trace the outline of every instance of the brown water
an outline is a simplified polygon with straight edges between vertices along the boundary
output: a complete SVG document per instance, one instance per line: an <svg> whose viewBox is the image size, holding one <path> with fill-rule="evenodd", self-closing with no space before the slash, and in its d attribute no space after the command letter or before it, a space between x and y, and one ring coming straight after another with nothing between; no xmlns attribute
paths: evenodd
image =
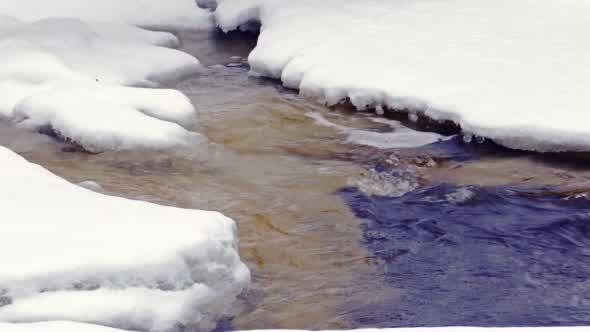
<svg viewBox="0 0 590 332"><path fill-rule="evenodd" d="M576 162L565 160L556 155L552 157L534 154L523 154L511 156L499 156L489 155L477 160L466 162L452 161L441 165L425 176L429 181L434 182L448 181L456 184L489 186L498 185L519 185L530 186L553 185L558 186L564 189L571 188L590 190L590 167L584 162Z"/></svg>
<svg viewBox="0 0 590 332"><path fill-rule="evenodd" d="M245 57L254 45L254 38L213 36L208 34L182 34L184 50L198 57L206 67L202 73L175 86L189 96L198 111L200 120L194 129L208 139L196 142L191 149L170 151L107 152L99 154L87 154L42 135L15 129L5 124L0 127L0 143L75 183L90 180L100 183L105 193L187 208L217 210L233 218L239 226L241 256L253 272L253 284L240 300L241 313L226 328L244 329L265 328L299 328L314 329L345 328L355 326L350 318L355 309L399 297L400 292L382 282L381 273L374 265L374 259L360 243L362 236L358 221L335 191L363 180L371 186L370 174L364 166L369 160L387 155L370 148L346 144L342 133L333 128L319 126L305 113L316 112L336 123L349 127L379 129L379 125L364 115L331 110L281 88L274 82L248 77ZM468 163L451 161L439 163L410 161L412 168L426 182L448 181L467 184L546 183L577 185L590 182L590 172L538 161L526 155L501 158L490 156Z"/></svg>

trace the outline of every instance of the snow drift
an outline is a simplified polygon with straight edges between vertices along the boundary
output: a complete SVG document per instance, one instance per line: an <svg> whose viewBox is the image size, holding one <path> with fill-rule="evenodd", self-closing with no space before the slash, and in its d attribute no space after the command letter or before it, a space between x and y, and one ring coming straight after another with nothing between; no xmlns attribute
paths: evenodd
<svg viewBox="0 0 590 332"><path fill-rule="evenodd" d="M197 7L194 0L108 0L94 1L64 0L47 0L43 1L33 0L21 0L17 1L0 1L0 13L23 20L32 21L48 18L76 18L87 21L97 21L128 24L157 29L209 29L213 24L210 12Z"/></svg>
<svg viewBox="0 0 590 332"><path fill-rule="evenodd" d="M92 151L146 147L165 148L189 142L194 135L187 130L196 122L195 111L188 98L176 91L154 89L122 87L127 86L157 87L160 82L175 80L198 71L200 67L198 60L188 54L160 46L174 46L178 44L177 38L169 33L153 32L122 24L108 23L86 23L76 19L45 19L30 23L24 23L12 18L0 16L0 80L0 116L19 122L24 121L28 127L39 128L47 126L65 139L73 141Z"/></svg>
<svg viewBox="0 0 590 332"><path fill-rule="evenodd" d="M124 330L110 328L97 325L69 322L45 322L41 323L17 324L0 323L0 330L4 332L120 332Z"/></svg>
<svg viewBox="0 0 590 332"><path fill-rule="evenodd" d="M138 148L168 148L187 145L200 137L195 133L190 132L182 126L191 127L195 121L193 108L188 98L175 90L151 89L140 89L127 87L94 85L86 86L56 85L21 100L13 107L12 119L24 127L33 129L44 128L51 128L53 134L81 145L88 151L116 150Z"/></svg>
<svg viewBox="0 0 590 332"><path fill-rule="evenodd" d="M235 298L249 282L249 271L239 259L235 223L219 213L166 207L102 195L69 183L0 146L0 160L2 164L0 198L4 202L0 222L3 237L0 243L0 322L1 331L116 331L98 326L75 323L80 322L146 331L211 330L220 318L230 315ZM0 2L0 116L24 127L46 131L79 144L90 151L147 147L164 148L188 143L197 135L188 131L195 123L195 111L187 97L175 90L156 89L162 83L196 73L200 67L199 61L192 56L170 48L180 43L172 33L144 30L130 25L162 29L197 29L211 27L211 14L198 8L193 0L116 0L82 2L74 0Z"/></svg>
<svg viewBox="0 0 590 332"><path fill-rule="evenodd" d="M286 86L299 89L302 94L318 97L330 105L349 99L358 109L385 108L423 114L436 120L453 120L467 133L490 138L507 147L539 151L590 151L590 132L586 125L590 118L590 42L588 38L590 1L474 0L427 1L369 0L220 0L215 14L219 26L226 31L235 29L250 21L261 21L262 27L257 47L248 58L254 73L281 79Z"/></svg>
<svg viewBox="0 0 590 332"><path fill-rule="evenodd" d="M59 320L86 322L147 331L172 331L177 328L190 327L205 330L213 328L217 320L230 313L234 299L249 282L249 271L240 260L237 249L235 222L218 213L167 207L98 194L62 180L39 166L32 164L5 148L0 148L3 171L0 175L0 199L5 203L0 221L3 239L0 243L2 266L0 273L0 322L29 322Z"/></svg>

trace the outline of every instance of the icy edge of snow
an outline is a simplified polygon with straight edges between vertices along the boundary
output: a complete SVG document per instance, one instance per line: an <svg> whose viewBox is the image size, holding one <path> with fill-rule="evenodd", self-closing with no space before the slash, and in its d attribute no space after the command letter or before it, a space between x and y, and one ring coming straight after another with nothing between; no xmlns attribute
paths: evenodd
<svg viewBox="0 0 590 332"><path fill-rule="evenodd" d="M220 213L160 206L154 204L99 194L67 182L39 166L31 163L6 148L0 147L0 158L2 165L0 199L6 203L0 222L4 233L0 248L4 268L0 272L0 322L28 322L58 320L78 321L148 331L168 331L180 326L211 330L220 318L231 314L236 296L249 284L250 276L248 269L240 260L237 243L237 230L234 222Z"/></svg>
<svg viewBox="0 0 590 332"><path fill-rule="evenodd" d="M497 3L457 0L445 3L415 1L410 3L375 0L360 3L346 0L335 3L304 0L220 0L215 16L218 26L225 31L233 30L251 21L260 21L262 26L257 46L248 58L253 74L280 79L284 85L331 105L349 100L357 109L386 109L408 112L438 120L450 120L459 125L466 134L489 138L507 147L542 152L590 151L590 134L583 124L589 120L583 111L590 106L584 87L588 85L588 48L582 32L589 26L583 14L589 8L587 3L569 1L560 5L547 1L537 5L525 0Z"/></svg>
<svg viewBox="0 0 590 332"><path fill-rule="evenodd" d="M60 137L80 145L87 151L98 152L105 150L122 150L142 148L163 149L179 146L185 146L202 138L199 134L186 130L196 123L194 109L188 98L176 90L158 89L145 89L95 84L96 85L60 86L49 88L21 100L13 109L13 120L22 127L32 129L49 128Z"/></svg>
<svg viewBox="0 0 590 332"><path fill-rule="evenodd" d="M198 135L189 131L196 122L196 113L189 99L178 91L124 86L140 86L157 87L160 82L173 81L198 72L201 68L198 60L180 51L159 46L178 46L178 39L170 33L154 32L115 23L86 23L76 19L45 19L30 23L24 23L12 18L0 16L0 46L3 50L0 59L4 65L0 70L0 115L31 129L50 129L65 140L73 141L89 151L118 150L141 148L166 148L191 144Z"/></svg>
<svg viewBox="0 0 590 332"><path fill-rule="evenodd" d="M18 1L5 1L0 4L0 14L11 16L29 22L47 18L75 18L87 21L95 21L135 25L152 29L163 30L207 30L213 27L212 15L209 11L198 7L194 0L168 0L164 2L157 0L108 0L85 2L82 6L77 0L54 0L50 2L40 3L35 0L22 0Z"/></svg>
<svg viewBox="0 0 590 332"><path fill-rule="evenodd" d="M53 322L30 323L22 324L0 323L0 330L4 332L121 332L125 330L116 329L97 325L63 321L51 321Z"/></svg>

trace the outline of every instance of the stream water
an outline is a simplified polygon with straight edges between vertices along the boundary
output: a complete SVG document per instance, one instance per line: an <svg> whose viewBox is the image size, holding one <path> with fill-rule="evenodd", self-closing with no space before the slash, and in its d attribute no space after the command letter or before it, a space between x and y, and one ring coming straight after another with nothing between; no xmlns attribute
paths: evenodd
<svg viewBox="0 0 590 332"><path fill-rule="evenodd" d="M169 151L135 151L88 154L45 136L4 125L0 128L0 143L73 182L95 181L104 193L181 207L221 211L238 222L241 256L253 273L253 285L241 296L237 315L220 324L220 329L290 328L333 329L373 326L570 324L590 322L590 283L586 282L590 267L584 260L590 249L588 218L590 205L585 194L590 185L590 169L559 157L512 152L490 144L465 144L458 136L421 148L394 149L387 145L400 136L391 136L391 132L404 133L403 139L428 139L368 114L357 113L345 108L327 108L282 88L275 82L249 76L245 58L255 43L255 35L181 34L183 49L199 58L204 64L203 72L174 86L189 96L199 113L199 124L193 129L204 136L189 149Z"/></svg>

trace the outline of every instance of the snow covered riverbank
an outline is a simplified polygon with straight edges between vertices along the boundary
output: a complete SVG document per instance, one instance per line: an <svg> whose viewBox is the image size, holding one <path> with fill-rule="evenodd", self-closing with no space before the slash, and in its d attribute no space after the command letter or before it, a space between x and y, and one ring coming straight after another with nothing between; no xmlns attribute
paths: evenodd
<svg viewBox="0 0 590 332"><path fill-rule="evenodd" d="M102 195L74 185L27 161L5 148L0 148L3 171L0 175L0 197L4 203L1 219L3 239L0 243L3 267L0 273L0 322L28 322L54 320L80 321L147 331L168 331L184 326L208 330L214 327L218 319L230 313L235 298L249 282L249 271L240 260L237 249L237 236L234 222L218 213L158 206L153 204Z"/></svg>
<svg viewBox="0 0 590 332"><path fill-rule="evenodd" d="M0 98L0 116L32 129L48 128L63 139L75 142L91 152L139 148L165 148L188 144L196 135L188 130L196 121L195 110L186 97L177 91L158 89L147 89L141 87L157 87L161 82L172 81L197 72L200 68L199 61L190 55L170 48L178 45L178 39L170 33L144 30L125 23L133 23L153 27L183 27L192 22L192 28L210 28L210 14L187 1L178 0L159 7L156 2L129 1L119 2L113 8L103 2L81 7L67 1L52 1L51 5L41 6L32 2L0 3L0 60L4 65L0 67L0 88L3 92Z"/></svg>
<svg viewBox="0 0 590 332"><path fill-rule="evenodd" d="M69 183L37 165L30 163L6 148L0 146L0 161L2 165L0 197L4 203L0 220L3 238L0 242L0 257L4 266L0 272L0 323L1 331L115 331L101 327L74 323L83 322L146 331L168 331L187 328L207 331L214 328L218 320L231 314L236 297L249 283L250 273L239 257L235 222L219 213L167 207L99 194ZM175 81L200 69L199 61L188 54L169 48L178 46L179 40L171 33L144 30L131 25L161 29L207 29L211 27L211 15L189 0L157 1L105 1L86 3L68 0L57 0L44 3L36 1L2 2L0 8L0 116L22 127L51 132L92 152L146 148L168 148L187 144L198 135L190 131L196 120L195 109L180 91L156 88L163 82ZM72 321L63 323L15 324L54 320Z"/></svg>
<svg viewBox="0 0 590 332"><path fill-rule="evenodd" d="M590 151L590 132L586 127L590 105L590 45L585 33L590 27L587 19L590 3L583 1L484 1L455 0L442 2L373 0L365 1L343 0L221 0L215 15L221 28L229 32L250 21L261 21L262 27L257 47L248 58L254 73L280 79L285 86L299 89L302 94L318 97L331 105L347 99L358 108L389 108L423 114L437 120L452 120L461 126L464 132L490 138L510 148L540 151Z"/></svg>
<svg viewBox="0 0 590 332"><path fill-rule="evenodd" d="M195 1L189 0L167 0L164 5L160 0L107 0L86 2L82 5L76 1L68 0L54 0L42 2L35 0L23 0L19 1L4 1L0 3L0 13L27 21L33 21L51 18L76 18L86 21L96 21L131 25L145 27L158 30L181 30L208 29L212 27L213 21L209 12L195 6Z"/></svg>
<svg viewBox="0 0 590 332"><path fill-rule="evenodd" d="M0 323L0 329L4 332L120 332L121 330L97 325L69 322L57 321L55 322L32 323L26 324L18 324Z"/></svg>

